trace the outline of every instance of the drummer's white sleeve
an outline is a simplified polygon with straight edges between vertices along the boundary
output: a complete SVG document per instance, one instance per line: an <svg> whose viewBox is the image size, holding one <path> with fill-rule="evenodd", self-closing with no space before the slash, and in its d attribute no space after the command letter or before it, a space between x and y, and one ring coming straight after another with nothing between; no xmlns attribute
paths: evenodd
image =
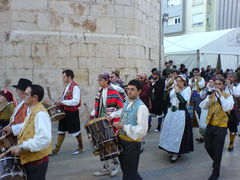
<svg viewBox="0 0 240 180"><path fill-rule="evenodd" d="M70 100L64 100L63 99L62 104L69 106L77 106L79 104L80 100L80 88L78 86L74 86L73 91L73 98Z"/></svg>
<svg viewBox="0 0 240 180"><path fill-rule="evenodd" d="M137 112L137 124L136 126L128 125L124 125L123 131L124 130L126 132L127 136L134 140L141 139L147 134L148 126L148 119L149 113L148 108L144 105L140 105Z"/></svg>
<svg viewBox="0 0 240 180"><path fill-rule="evenodd" d="M11 126L13 133L14 136L18 136L22 129L24 125L24 123L20 123L20 124L13 125Z"/></svg>
<svg viewBox="0 0 240 180"><path fill-rule="evenodd" d="M49 115L45 112L41 111L37 113L34 120L35 124L35 134L33 138L23 142L22 145L23 145L23 149L28 150L32 152L35 152L43 150L47 148L51 142L52 137L51 130L51 121Z"/></svg>
<svg viewBox="0 0 240 180"><path fill-rule="evenodd" d="M119 118L120 117L122 112L122 108L120 109L118 109L118 110L111 113L110 116L113 118Z"/></svg>

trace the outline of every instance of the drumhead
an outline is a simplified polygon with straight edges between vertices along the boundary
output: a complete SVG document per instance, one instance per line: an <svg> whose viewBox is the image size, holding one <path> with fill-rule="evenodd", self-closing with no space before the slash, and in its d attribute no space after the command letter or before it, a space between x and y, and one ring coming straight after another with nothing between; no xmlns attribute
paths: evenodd
<svg viewBox="0 0 240 180"><path fill-rule="evenodd" d="M86 127L92 124L100 121L105 120L105 117L98 117L100 118L96 118L91 120L84 125Z"/></svg>
<svg viewBox="0 0 240 180"><path fill-rule="evenodd" d="M48 109L47 107L47 111L48 111L53 108L59 107L59 105L54 105L50 106Z"/></svg>

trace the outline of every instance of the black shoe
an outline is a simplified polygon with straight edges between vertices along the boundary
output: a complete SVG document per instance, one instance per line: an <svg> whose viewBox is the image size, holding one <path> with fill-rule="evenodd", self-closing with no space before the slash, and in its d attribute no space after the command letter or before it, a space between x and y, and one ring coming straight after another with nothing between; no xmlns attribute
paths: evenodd
<svg viewBox="0 0 240 180"><path fill-rule="evenodd" d="M228 147L228 152L231 152L235 149L233 147Z"/></svg>
<svg viewBox="0 0 240 180"><path fill-rule="evenodd" d="M207 179L210 180L217 180L219 177L219 171L213 170L211 176Z"/></svg>
<svg viewBox="0 0 240 180"><path fill-rule="evenodd" d="M200 143L203 143L204 142L204 138L201 137L199 138L194 139Z"/></svg>
<svg viewBox="0 0 240 180"><path fill-rule="evenodd" d="M212 174L208 179L209 180L217 180L219 177L217 174L213 173Z"/></svg>

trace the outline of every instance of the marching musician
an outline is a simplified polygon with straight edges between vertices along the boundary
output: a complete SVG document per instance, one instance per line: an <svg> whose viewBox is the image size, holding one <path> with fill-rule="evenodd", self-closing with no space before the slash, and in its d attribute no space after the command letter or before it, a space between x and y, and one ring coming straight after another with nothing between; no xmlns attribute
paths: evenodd
<svg viewBox="0 0 240 180"><path fill-rule="evenodd" d="M49 158L48 157L49 153L51 153L51 141L52 137L51 130L51 121L47 111L41 103L44 95L44 90L42 86L38 85L32 85L26 88L25 92L24 103L29 106L29 111L28 109L27 115L23 123L18 124L10 126L4 130L8 134L13 133L13 135L18 136L18 145L14 146L10 149L13 155L20 155L21 164L22 164L26 172L27 178L29 180L45 180L46 176Z"/></svg>
<svg viewBox="0 0 240 180"><path fill-rule="evenodd" d="M2 105L0 109L0 124L1 128L2 128L8 125L10 121L10 119L13 113L15 106L13 94L9 91L9 90L5 89L1 91L0 92L0 102Z"/></svg>
<svg viewBox="0 0 240 180"><path fill-rule="evenodd" d="M25 93L26 88L32 85L32 82L30 80L23 78L19 79L19 80L17 85L13 85L12 87L16 88L16 92L18 96L21 100L21 101L18 105L14 110L13 114L10 121L10 124L16 124L23 123L24 120L27 114L27 110L28 106L24 103L24 99Z"/></svg>
<svg viewBox="0 0 240 180"><path fill-rule="evenodd" d="M84 151L83 148L82 138L80 126L79 112L78 108L81 106L80 89L76 82L73 81L74 77L74 72L71 70L64 70L62 73L63 81L66 86L62 96L56 103L58 105L63 106L66 115L63 119L59 120L58 131L58 138L57 143L55 148L52 152L53 155L58 153L63 142L65 137L65 133L67 132L73 136L75 136L78 142L78 148L72 152L72 156L80 153Z"/></svg>
<svg viewBox="0 0 240 180"><path fill-rule="evenodd" d="M230 142L229 143L228 150L229 152L233 151L234 147L234 140L238 130L237 128L239 121L237 111L240 111L236 109L240 107L234 107L230 112L230 114L228 124L228 128L230 132L229 135ZM230 71L227 74L226 84L225 91L227 93L233 96L234 100L236 100L234 106L238 106L236 98L240 97L240 86L237 86L237 84L235 84L235 80L236 76L234 72Z"/></svg>
<svg viewBox="0 0 240 180"><path fill-rule="evenodd" d="M225 84L225 80L223 79L216 79L215 82L215 92L207 96L207 98L200 103L200 107L207 110L208 108L208 112L206 120L207 125L204 138L205 140L205 148L209 155L213 161L213 166L212 164L213 170L211 176L210 175L209 180L217 180L220 175L220 169L223 149L226 135L227 131L227 126L229 118L229 111L233 109L234 101L232 95L229 94L224 91Z"/></svg>
<svg viewBox="0 0 240 180"><path fill-rule="evenodd" d="M196 112L198 116L199 118L201 114L201 110L199 106L199 105L201 101L200 94L201 89L205 87L205 82L204 78L200 77L200 72L199 68L195 68L194 67L193 72L194 77L191 78L189 82L189 84L192 90L191 101L191 102L193 105L193 111L197 111Z"/></svg>
<svg viewBox="0 0 240 180"><path fill-rule="evenodd" d="M118 123L120 120L120 116L122 111L123 105L123 100L121 96L116 89L111 86L110 80L110 76L107 72L99 74L98 78L98 82L101 89L100 89L95 98L95 108L91 113L92 116L96 118L105 116L106 120L107 120L113 124ZM108 160L104 161L102 169L94 173L95 176L108 175L112 176L116 176L118 173L120 168L120 164L117 158L115 157L111 160L113 160L113 168L110 168L110 166Z"/></svg>
<svg viewBox="0 0 240 180"><path fill-rule="evenodd" d="M119 157L121 167L123 174L123 180L141 180L142 178L138 172L138 167L140 155L141 145L142 138L147 134L148 126L148 117L149 113L148 109L139 96L141 92L142 86L141 82L137 80L132 80L128 83L127 90L127 94L129 99L124 104L123 111L121 117L121 122L118 124L113 124L114 128L120 129L119 134L119 140L123 150Z"/></svg>
<svg viewBox="0 0 240 180"><path fill-rule="evenodd" d="M162 129L160 133L160 137L159 148L167 151L170 155L170 161L173 163L177 161L179 157L184 154L193 151L193 138L192 125L187 107L189 103L191 95L191 90L188 85L187 78L183 75L179 75L176 80L176 86L171 90L170 94L170 98L171 106L168 110L167 114L163 122Z"/></svg>

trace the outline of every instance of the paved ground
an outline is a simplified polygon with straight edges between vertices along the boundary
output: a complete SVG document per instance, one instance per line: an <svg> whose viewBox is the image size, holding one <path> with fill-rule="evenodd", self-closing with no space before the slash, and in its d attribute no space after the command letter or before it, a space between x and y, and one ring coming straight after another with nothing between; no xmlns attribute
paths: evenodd
<svg viewBox="0 0 240 180"><path fill-rule="evenodd" d="M207 180L211 172L211 161L202 144L194 143L194 152L185 155L174 164L170 163L169 159L169 155L165 152L157 148L159 139L159 133L153 133L154 129L152 128L145 138L146 142L144 147L144 151L141 155L139 166L139 171L144 179L151 180ZM85 129L82 127L85 153L77 155L71 155L71 151L75 148L77 143L75 137L67 136L63 144L61 151L58 155L51 157L48 172L48 180L117 180L121 180L121 171L118 176L111 178L107 176L99 177L95 177L91 174L102 166L98 156L93 156L88 139L87 140ZM222 168L220 180L240 180L240 139L238 136L236 139L234 152L227 152L228 138L226 140L222 163ZM57 124L53 124L54 142L56 142L56 130ZM194 128L194 138L198 136L198 129Z"/></svg>

